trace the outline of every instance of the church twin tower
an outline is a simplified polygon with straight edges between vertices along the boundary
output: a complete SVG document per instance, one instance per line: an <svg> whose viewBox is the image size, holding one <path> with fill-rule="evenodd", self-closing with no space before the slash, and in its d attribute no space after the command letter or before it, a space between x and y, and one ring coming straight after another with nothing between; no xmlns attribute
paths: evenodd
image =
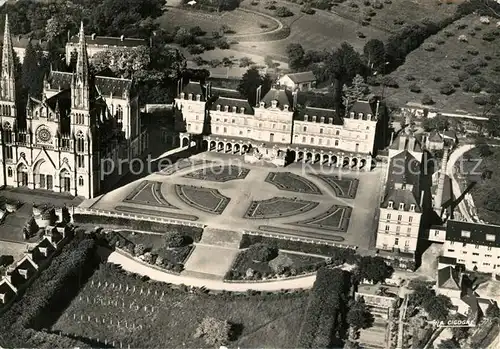
<svg viewBox="0 0 500 349"><path fill-rule="evenodd" d="M42 99L29 96L25 107L20 108L16 96L16 83L14 53L8 18L6 16L3 42L0 95L0 146L0 185L61 192L90 198L96 196L101 190L104 180L109 179L113 169L108 169L107 179L101 171L101 163L105 161L109 166L119 161L118 156L128 158L140 152L138 105L137 97L131 96L132 80L90 75L85 33L82 22L79 34L76 69L73 73L52 71L44 78Z"/></svg>

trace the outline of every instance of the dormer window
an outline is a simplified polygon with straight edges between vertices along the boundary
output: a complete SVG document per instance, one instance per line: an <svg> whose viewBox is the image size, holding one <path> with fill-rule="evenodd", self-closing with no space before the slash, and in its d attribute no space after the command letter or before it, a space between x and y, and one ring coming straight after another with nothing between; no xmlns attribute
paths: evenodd
<svg viewBox="0 0 500 349"><path fill-rule="evenodd" d="M196 96L196 101L201 101L201 97L198 93Z"/></svg>
<svg viewBox="0 0 500 349"><path fill-rule="evenodd" d="M400 203L399 206L399 210L404 210L405 204L404 203Z"/></svg>
<svg viewBox="0 0 500 349"><path fill-rule="evenodd" d="M237 107L235 106L232 107L232 112L235 113L237 112Z"/></svg>
<svg viewBox="0 0 500 349"><path fill-rule="evenodd" d="M284 111L288 111L289 110L289 106L288 105L284 105Z"/></svg>
<svg viewBox="0 0 500 349"><path fill-rule="evenodd" d="M185 93L181 93L180 96L181 99L184 99L185 97Z"/></svg>
<svg viewBox="0 0 500 349"><path fill-rule="evenodd" d="M188 99L191 100L193 99L193 95L192 94L188 94Z"/></svg>
<svg viewBox="0 0 500 349"><path fill-rule="evenodd" d="M497 237L493 234L486 234L486 241L493 242L495 242L496 238Z"/></svg>
<svg viewBox="0 0 500 349"><path fill-rule="evenodd" d="M320 122L323 123L324 123L325 119L324 117L320 117Z"/></svg>
<svg viewBox="0 0 500 349"><path fill-rule="evenodd" d="M315 122L316 122L316 116L312 116L312 121Z"/></svg>
<svg viewBox="0 0 500 349"><path fill-rule="evenodd" d="M307 123L308 119L308 115L304 115L304 121L306 121Z"/></svg>
<svg viewBox="0 0 500 349"><path fill-rule="evenodd" d="M391 201L389 201L388 204L388 208L391 209L393 208L393 204L395 204Z"/></svg>
<svg viewBox="0 0 500 349"><path fill-rule="evenodd" d="M410 207L410 211L414 212L415 210L415 204L411 204Z"/></svg>
<svg viewBox="0 0 500 349"><path fill-rule="evenodd" d="M227 112L228 112L229 108L229 106L224 106L224 111Z"/></svg>
<svg viewBox="0 0 500 349"><path fill-rule="evenodd" d="M372 114L367 114L367 119L370 120L372 119Z"/></svg>
<svg viewBox="0 0 500 349"><path fill-rule="evenodd" d="M363 118L363 113L358 113L358 118L361 119Z"/></svg>
<svg viewBox="0 0 500 349"><path fill-rule="evenodd" d="M241 108L240 109L240 113L243 114L244 114L245 110L245 108L243 107Z"/></svg>
<svg viewBox="0 0 500 349"><path fill-rule="evenodd" d="M260 107L265 107L265 102L260 102Z"/></svg>
<svg viewBox="0 0 500 349"><path fill-rule="evenodd" d="M471 236L471 232L469 231L462 230L461 233L461 237L466 238L470 238Z"/></svg>
<svg viewBox="0 0 500 349"><path fill-rule="evenodd" d="M333 118L329 118L328 123L331 124L333 123Z"/></svg>
<svg viewBox="0 0 500 349"><path fill-rule="evenodd" d="M351 112L350 115L351 118L354 118L355 117L355 113L353 112Z"/></svg>
<svg viewBox="0 0 500 349"><path fill-rule="evenodd" d="M276 100L273 100L272 103L272 108L276 108L278 103Z"/></svg>
<svg viewBox="0 0 500 349"><path fill-rule="evenodd" d="M221 109L221 105L217 105L216 107L216 111L220 111Z"/></svg>

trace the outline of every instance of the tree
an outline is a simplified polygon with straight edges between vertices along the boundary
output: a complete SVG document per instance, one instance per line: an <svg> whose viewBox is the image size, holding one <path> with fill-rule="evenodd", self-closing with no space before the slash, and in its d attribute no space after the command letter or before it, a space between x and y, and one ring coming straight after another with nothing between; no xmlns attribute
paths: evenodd
<svg viewBox="0 0 500 349"><path fill-rule="evenodd" d="M430 105L434 104L434 103L433 99L428 95L426 94L423 96L421 101L423 105Z"/></svg>
<svg viewBox="0 0 500 349"><path fill-rule="evenodd" d="M66 205L62 207L61 212L62 216L61 218L62 222L66 224L70 223L71 219L71 216L68 208Z"/></svg>
<svg viewBox="0 0 500 349"><path fill-rule="evenodd" d="M29 41L25 50L25 55L22 66L22 85L24 92L34 97L39 98L41 94L43 87L43 72L40 65L40 54L35 50L39 47L34 47Z"/></svg>
<svg viewBox="0 0 500 349"><path fill-rule="evenodd" d="M361 279L365 279L376 283L385 281L385 279L390 278L393 272L393 268L387 264L383 258L376 256L378 257L362 256L358 264L358 274Z"/></svg>
<svg viewBox="0 0 500 349"><path fill-rule="evenodd" d="M450 122L448 117L441 114L439 114L434 117L430 118L429 117L423 120L422 125L423 128L428 132L434 130L440 131L444 131L449 129Z"/></svg>
<svg viewBox="0 0 500 349"><path fill-rule="evenodd" d="M143 255L146 251L146 247L142 244L136 244L134 248L134 255L139 256Z"/></svg>
<svg viewBox="0 0 500 349"><path fill-rule="evenodd" d="M109 67L116 75L126 78L132 78L136 72L141 70L145 70L149 67L150 61L150 51L148 47L142 46L133 48L123 48L115 50L107 50L96 53L93 57L92 64L95 72L99 72Z"/></svg>
<svg viewBox="0 0 500 349"><path fill-rule="evenodd" d="M358 100L366 96L369 91L368 85L365 83L365 79L361 75L357 74L352 81L351 86L345 85L343 87L343 98L344 108L348 109Z"/></svg>
<svg viewBox="0 0 500 349"><path fill-rule="evenodd" d="M363 54L369 68L374 71L377 71L385 65L385 47L383 42L377 39L372 39L365 43L363 50Z"/></svg>
<svg viewBox="0 0 500 349"><path fill-rule="evenodd" d="M454 339L458 341L465 339L469 337L469 327L451 327L451 331ZM458 318L461 320L463 320L463 318L457 316L454 318Z"/></svg>
<svg viewBox="0 0 500 349"><path fill-rule="evenodd" d="M287 46L286 51L289 63L289 67L293 70L298 70L304 67L303 66L305 52L301 44L296 43L292 43Z"/></svg>
<svg viewBox="0 0 500 349"><path fill-rule="evenodd" d="M438 345L438 349L455 349L460 348L460 344L454 339L445 339Z"/></svg>
<svg viewBox="0 0 500 349"><path fill-rule="evenodd" d="M231 333L231 325L228 321L224 320L220 320L213 317L205 317L202 321L198 327L194 335L195 338L203 337L208 345L224 345L229 341Z"/></svg>
<svg viewBox="0 0 500 349"><path fill-rule="evenodd" d="M45 28L45 38L49 41L59 43L65 38L68 31L76 27L75 23L70 15L61 13L53 17L48 19Z"/></svg>
<svg viewBox="0 0 500 349"><path fill-rule="evenodd" d="M368 328L372 326L374 321L374 317L373 316L368 309L363 299L359 299L351 303L348 311L346 320L350 327L355 331Z"/></svg>
<svg viewBox="0 0 500 349"><path fill-rule="evenodd" d="M164 236L164 243L166 247L171 248L176 248L181 247L185 244L186 240L184 235L179 232L174 232L170 233L166 233Z"/></svg>
<svg viewBox="0 0 500 349"><path fill-rule="evenodd" d="M478 149L480 156L483 158L491 156L493 153L493 152L490 147L487 143L485 139L482 137L478 137L475 142L475 145Z"/></svg>
<svg viewBox="0 0 500 349"><path fill-rule="evenodd" d="M278 254L278 250L276 247L261 243L256 243L258 244L251 245L246 252L250 259L257 262L267 262L275 258Z"/></svg>
<svg viewBox="0 0 500 349"><path fill-rule="evenodd" d="M444 321L448 318L450 310L453 306L451 302L450 298L444 295L439 295L427 298L424 302L423 305L424 310L428 313L430 319L435 320L440 320Z"/></svg>
<svg viewBox="0 0 500 349"><path fill-rule="evenodd" d="M242 96L246 97L251 105L256 105L256 92L259 86L262 86L261 91L261 98L269 91L271 87L272 81L271 77L268 75L261 76L259 71L255 68L249 68L242 77L242 79L237 89Z"/></svg>

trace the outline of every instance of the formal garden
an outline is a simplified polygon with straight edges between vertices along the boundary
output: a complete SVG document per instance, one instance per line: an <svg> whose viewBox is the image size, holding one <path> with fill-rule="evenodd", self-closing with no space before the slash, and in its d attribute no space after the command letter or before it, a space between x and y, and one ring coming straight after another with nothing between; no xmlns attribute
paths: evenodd
<svg viewBox="0 0 500 349"><path fill-rule="evenodd" d="M205 212L220 215L225 210L231 199L222 195L217 189L208 188L184 185L175 185L176 194L183 202L192 207Z"/></svg>
<svg viewBox="0 0 500 349"><path fill-rule="evenodd" d="M246 178L250 170L240 166L228 165L230 166L222 165L215 166L210 166L188 173L182 177L188 178L208 181L221 182L227 182L233 180L237 180Z"/></svg>
<svg viewBox="0 0 500 349"><path fill-rule="evenodd" d="M275 197L267 200L257 201L252 201L249 207L245 213L244 218L253 219L269 219L287 217L293 216L299 214L305 213L317 207L319 203L310 201L300 200L296 198Z"/></svg>
<svg viewBox="0 0 500 349"><path fill-rule="evenodd" d="M357 190L359 183L359 179L355 178L350 178L331 175L318 174L314 174L314 176L319 178L323 181L327 183L328 185L333 191L337 197L343 198L354 199L356 195Z"/></svg>
<svg viewBox="0 0 500 349"><path fill-rule="evenodd" d="M322 194L319 188L315 184L303 177L289 172L270 172L265 180L265 182L269 183L275 186L280 190L291 191L299 193L308 194L315 194L320 195Z"/></svg>
<svg viewBox="0 0 500 349"><path fill-rule="evenodd" d="M310 228L314 228L333 231L340 232L346 232L348 228L350 216L351 216L352 208L347 206L341 206L333 205L330 209L323 213L315 217L301 221L287 224L303 227Z"/></svg>
<svg viewBox="0 0 500 349"><path fill-rule="evenodd" d="M186 158L185 159L181 159L172 164L167 165L163 168L161 168L159 174L170 176L180 171L185 170L191 167L194 167L205 164L211 164L211 161L198 159Z"/></svg>
<svg viewBox="0 0 500 349"><path fill-rule="evenodd" d="M159 207L173 209L179 209L168 202L164 197L161 191L162 182L154 181L141 181L134 190L130 192L124 200L124 202L127 202L156 207Z"/></svg>

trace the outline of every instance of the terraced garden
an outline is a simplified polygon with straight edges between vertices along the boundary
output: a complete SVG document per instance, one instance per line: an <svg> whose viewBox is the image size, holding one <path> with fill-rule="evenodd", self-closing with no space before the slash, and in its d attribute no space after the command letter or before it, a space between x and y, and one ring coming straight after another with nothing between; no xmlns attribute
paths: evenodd
<svg viewBox="0 0 500 349"><path fill-rule="evenodd" d="M346 232L348 228L350 216L353 208L346 206L341 206L333 205L328 211L321 214L313 218L288 224L308 228L314 228L333 231L342 232Z"/></svg>
<svg viewBox="0 0 500 349"><path fill-rule="evenodd" d="M307 212L317 207L320 203L309 201L305 201L291 198L281 197L277 197L267 200L253 201L244 216L244 218L253 219L267 219L287 217Z"/></svg>
<svg viewBox="0 0 500 349"><path fill-rule="evenodd" d="M357 190L359 183L359 179L343 178L337 176L318 174L313 174L328 184L335 193L337 197L344 198L354 199L356 195Z"/></svg>
<svg viewBox="0 0 500 349"><path fill-rule="evenodd" d="M219 182L225 182L233 180L237 180L246 178L250 170L239 166L230 165L230 166L223 165L221 166L207 166L202 169L191 172L182 177L188 178L208 181Z"/></svg>
<svg viewBox="0 0 500 349"><path fill-rule="evenodd" d="M161 190L162 182L152 181L143 181L122 201L126 202L157 207L159 206L164 208L179 209L168 202L163 196Z"/></svg>
<svg viewBox="0 0 500 349"><path fill-rule="evenodd" d="M264 181L275 186L281 190L290 191L300 193L321 195L322 194L320 190L316 185L305 178L295 174L288 172L270 172Z"/></svg>
<svg viewBox="0 0 500 349"><path fill-rule="evenodd" d="M205 212L220 215L225 210L231 199L222 195L217 189L183 185L175 185L176 194L183 202L192 207Z"/></svg>

